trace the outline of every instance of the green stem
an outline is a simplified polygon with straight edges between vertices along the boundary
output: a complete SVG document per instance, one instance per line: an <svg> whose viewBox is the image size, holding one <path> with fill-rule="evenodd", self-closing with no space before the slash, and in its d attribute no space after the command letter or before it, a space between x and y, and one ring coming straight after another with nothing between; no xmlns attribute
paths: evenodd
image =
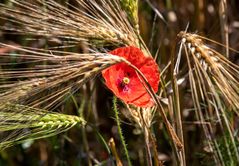
<svg viewBox="0 0 239 166"><path fill-rule="evenodd" d="M128 166L132 166L132 164L128 153L127 146L125 142L125 137L124 139L123 133L121 127L120 119L119 117L119 113L117 107L117 98L115 95L113 98L113 108L115 115L117 125L118 131L120 138L122 144L124 149L126 158L127 158Z"/></svg>

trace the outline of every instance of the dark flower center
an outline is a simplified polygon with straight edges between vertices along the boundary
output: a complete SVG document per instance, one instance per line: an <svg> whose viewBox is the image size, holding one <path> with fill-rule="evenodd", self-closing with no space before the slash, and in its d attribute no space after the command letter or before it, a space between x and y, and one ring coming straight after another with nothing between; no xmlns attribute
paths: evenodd
<svg viewBox="0 0 239 166"><path fill-rule="evenodd" d="M126 92L129 90L129 85L128 84L130 83L130 79L127 77L123 77L123 79L121 80L119 80L118 85L121 91Z"/></svg>

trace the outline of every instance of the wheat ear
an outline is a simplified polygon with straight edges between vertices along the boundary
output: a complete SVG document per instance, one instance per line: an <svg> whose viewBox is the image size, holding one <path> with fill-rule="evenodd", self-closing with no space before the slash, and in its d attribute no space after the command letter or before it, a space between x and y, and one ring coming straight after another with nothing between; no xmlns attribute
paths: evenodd
<svg viewBox="0 0 239 166"><path fill-rule="evenodd" d="M85 121L80 117L72 115L67 115L60 113L51 112L26 106L8 103L0 111L0 115L1 119L5 119L4 122L2 120L0 126L0 131L2 136L0 144L0 151L5 149L16 144L22 143L29 140L33 140L53 136L68 130L76 125L84 125Z"/></svg>
<svg viewBox="0 0 239 166"><path fill-rule="evenodd" d="M239 154L237 149L233 132L234 130L230 123L232 123L228 115L227 111L233 110L238 116L239 101L238 103L239 95L239 90L238 86L239 80L239 67L231 62L222 55L215 50L206 45L203 40L205 38L198 35L184 32L180 32L178 36L181 38L181 44L185 51L188 66L189 70L189 78L192 96L196 114L201 123L208 141L208 144L211 151L214 152L214 157L217 164L221 163L223 154L219 148L219 144L215 137L215 132L212 127L213 125L218 125L221 131L223 132L222 137L224 141L226 148L226 152L231 158L232 163L234 159L231 157L234 156L235 160L239 162ZM214 118L217 122L216 124L213 120ZM230 136L228 141L227 134Z"/></svg>

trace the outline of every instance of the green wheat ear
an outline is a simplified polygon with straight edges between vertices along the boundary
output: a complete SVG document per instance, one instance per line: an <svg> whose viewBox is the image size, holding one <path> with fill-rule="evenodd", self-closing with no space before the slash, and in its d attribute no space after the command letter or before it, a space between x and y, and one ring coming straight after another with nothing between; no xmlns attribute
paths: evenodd
<svg viewBox="0 0 239 166"><path fill-rule="evenodd" d="M77 116L71 115L62 114L62 113L51 112L44 110L30 107L16 104L6 104L0 111L0 133L2 137L0 144L0 151L8 147L25 142L30 140L34 140L48 137L56 135L62 132L64 132L77 125L85 125L85 122L83 118Z"/></svg>
<svg viewBox="0 0 239 166"><path fill-rule="evenodd" d="M129 18L129 19L135 27L136 28L138 28L138 0L120 0L121 5L122 9L126 12Z"/></svg>

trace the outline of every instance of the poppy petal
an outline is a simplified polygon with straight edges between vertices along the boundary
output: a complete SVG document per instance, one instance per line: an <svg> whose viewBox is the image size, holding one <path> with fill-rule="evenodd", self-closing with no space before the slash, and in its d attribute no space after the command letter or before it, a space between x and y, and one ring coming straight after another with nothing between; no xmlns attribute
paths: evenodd
<svg viewBox="0 0 239 166"><path fill-rule="evenodd" d="M141 107L150 107L154 105L154 102L148 93L143 84L140 80L135 70L124 62L117 64L112 66L102 71L102 76L104 77L106 86L112 91L115 95L126 103ZM154 60L150 57L146 57L140 49L135 47L129 46L131 47L126 47L118 48L108 53L115 55L125 58L127 60L139 69L144 75L155 92L157 92L160 79L158 67ZM125 78L130 81L124 82Z"/></svg>

